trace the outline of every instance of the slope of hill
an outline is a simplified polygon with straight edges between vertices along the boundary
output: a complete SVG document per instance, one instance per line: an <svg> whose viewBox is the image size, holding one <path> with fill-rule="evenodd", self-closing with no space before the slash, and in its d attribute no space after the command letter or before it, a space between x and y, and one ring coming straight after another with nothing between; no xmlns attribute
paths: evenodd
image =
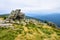
<svg viewBox="0 0 60 40"><path fill-rule="evenodd" d="M0 40L60 40L60 29L58 29L52 26L47 25L46 23L43 23L44 22L38 21L39 20L33 19L33 18L23 18L22 20L21 17L25 17L21 15L21 13L19 13L19 15L15 15L15 14L11 15L8 17L8 21L10 21L10 22L5 21L4 23L0 23ZM15 18L15 20L10 21L10 20ZM18 20L18 18L17 17L20 17L19 19L21 20ZM14 16L13 18L10 17ZM14 12L13 12L14 13ZM17 14L18 14L18 13ZM20 15L20 16L19 15ZM16 18L15 17L16 17Z"/></svg>
<svg viewBox="0 0 60 40"><path fill-rule="evenodd" d="M8 18L9 14L3 14L1 15L0 16L1 17L6 17L7 16Z"/></svg>
<svg viewBox="0 0 60 40"><path fill-rule="evenodd" d="M54 14L44 15L43 16L39 15L38 14L33 16L31 13L32 17L34 17L35 18L44 20L53 22L54 23L59 27L60 27L60 17L59 19L60 15L60 14L56 14L58 13Z"/></svg>
<svg viewBox="0 0 60 40"><path fill-rule="evenodd" d="M8 28L4 27L0 27L0 40L60 40L60 29L57 29L50 26L39 21L32 19L27 19L23 21L22 21L18 24L12 24L12 27L8 26L6 27Z"/></svg>
<svg viewBox="0 0 60 40"><path fill-rule="evenodd" d="M49 14L51 15L41 16L41 19L45 20L50 21L56 24L60 27L60 20L59 16L60 18L60 14Z"/></svg>

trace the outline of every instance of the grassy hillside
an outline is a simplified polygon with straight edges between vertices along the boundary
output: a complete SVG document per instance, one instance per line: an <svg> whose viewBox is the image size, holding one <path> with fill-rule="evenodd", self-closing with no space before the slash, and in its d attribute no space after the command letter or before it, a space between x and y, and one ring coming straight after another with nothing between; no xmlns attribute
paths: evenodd
<svg viewBox="0 0 60 40"><path fill-rule="evenodd" d="M60 29L57 29L53 27L48 25L45 23L43 23L37 20L33 19L27 19L19 21L19 24L17 23L10 23L12 24L12 28L11 26L7 27L9 26L5 27L1 27L0 25L0 40L60 40ZM18 22L18 21L14 21L17 22Z"/></svg>
<svg viewBox="0 0 60 40"><path fill-rule="evenodd" d="M3 14L1 15L0 16L0 17L4 17L2 18L7 17L10 15L8 14Z"/></svg>

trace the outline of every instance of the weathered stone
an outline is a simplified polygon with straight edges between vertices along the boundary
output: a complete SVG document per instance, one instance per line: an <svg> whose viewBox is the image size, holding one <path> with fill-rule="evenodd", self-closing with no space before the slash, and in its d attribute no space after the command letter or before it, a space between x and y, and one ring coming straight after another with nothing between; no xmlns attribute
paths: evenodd
<svg viewBox="0 0 60 40"><path fill-rule="evenodd" d="M8 28L10 28L8 27L13 28L13 25L9 23L7 24L0 24L0 29L1 27Z"/></svg>
<svg viewBox="0 0 60 40"><path fill-rule="evenodd" d="M9 21L13 20L11 21L18 20L20 21L20 20L25 18L25 14L21 12L21 9L15 9L17 10L12 10L12 11L9 16L5 21L5 22L7 21L11 22Z"/></svg>

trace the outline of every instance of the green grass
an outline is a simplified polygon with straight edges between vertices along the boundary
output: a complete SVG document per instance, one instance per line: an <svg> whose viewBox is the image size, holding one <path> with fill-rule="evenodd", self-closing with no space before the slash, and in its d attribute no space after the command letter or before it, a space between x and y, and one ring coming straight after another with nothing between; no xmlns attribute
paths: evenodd
<svg viewBox="0 0 60 40"><path fill-rule="evenodd" d="M45 40L60 40L60 30L59 29L54 28L44 24L43 23L38 23L38 21L35 22L37 24L35 24L32 22L32 23L29 22L28 24L24 25L24 24L13 24L14 27L14 29L11 28L4 28L4 27L0 27L0 40L18 40L19 39L19 40L44 40L45 39ZM46 26L44 27L44 26ZM37 22L37 23L36 22Z"/></svg>

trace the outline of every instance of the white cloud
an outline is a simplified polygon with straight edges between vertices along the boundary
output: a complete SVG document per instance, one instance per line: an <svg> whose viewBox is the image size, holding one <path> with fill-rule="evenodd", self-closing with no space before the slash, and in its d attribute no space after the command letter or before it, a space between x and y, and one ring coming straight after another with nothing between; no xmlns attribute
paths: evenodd
<svg viewBox="0 0 60 40"><path fill-rule="evenodd" d="M36 11L53 11L58 10L58 6L60 9L60 0L0 0L0 10L10 10L20 8L22 9L22 11L26 12L33 11L31 12Z"/></svg>

